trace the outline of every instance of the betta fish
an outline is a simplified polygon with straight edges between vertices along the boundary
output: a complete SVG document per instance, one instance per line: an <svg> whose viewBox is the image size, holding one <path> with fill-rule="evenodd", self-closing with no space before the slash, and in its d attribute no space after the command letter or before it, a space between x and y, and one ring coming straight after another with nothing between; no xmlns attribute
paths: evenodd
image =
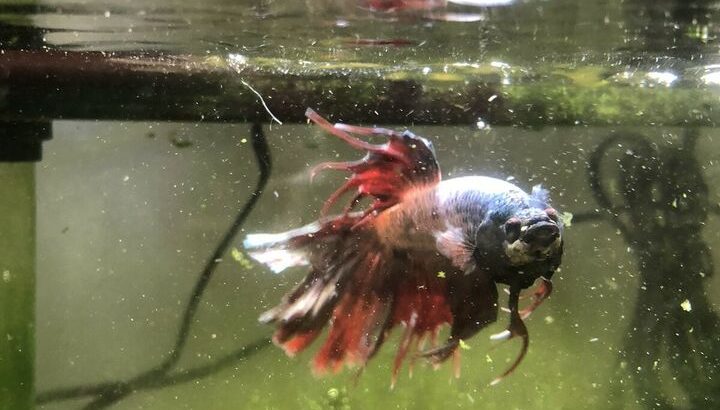
<svg viewBox="0 0 720 410"><path fill-rule="evenodd" d="M549 205L548 192L536 185L529 194L510 182L483 176L468 176L443 180L433 146L429 141L410 132L330 123L309 108L305 115L321 128L367 154L358 161L321 163L311 170L313 175L322 170L344 170L350 173L345 183L327 199L316 222L284 233L248 235L243 244L252 257L277 273L291 267L308 266L308 275L274 307L260 316L260 322L276 325L273 341L292 356L305 349L327 329L327 334L313 361L314 373L336 372L345 364L363 368L396 326L404 328L391 372L393 385L405 357L424 357L437 364L453 356L459 359L459 349L467 339L498 319L498 284L507 285L509 321L506 330L490 337L494 340L522 339L521 351L507 370L492 382L497 383L517 367L527 352L530 337L523 320L549 296L552 290L551 277L560 265L563 248L563 227L556 210ZM537 282L537 286L525 308L519 309L520 292ZM385 144L372 144L352 135L386 137ZM444 325L450 326L448 338L438 345L437 335ZM331 210L345 195L349 200L337 214L331 215ZM424 351L425 340L430 340L433 346Z"/></svg>

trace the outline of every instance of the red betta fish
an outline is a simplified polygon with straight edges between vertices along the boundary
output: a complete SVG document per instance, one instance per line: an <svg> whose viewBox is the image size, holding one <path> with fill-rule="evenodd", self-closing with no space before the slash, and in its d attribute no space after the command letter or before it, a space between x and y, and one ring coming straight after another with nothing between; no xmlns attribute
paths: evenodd
<svg viewBox="0 0 720 410"><path fill-rule="evenodd" d="M359 3L370 10L388 12L406 10L429 10L447 7L448 3L462 6L485 7L503 6L511 4L515 0L361 0Z"/></svg>
<svg viewBox="0 0 720 410"><path fill-rule="evenodd" d="M523 321L552 291L551 277L560 264L563 249L562 224L555 209L548 205L548 193L538 185L528 194L510 182L482 176L467 176L442 181L432 143L407 131L401 133L381 128L368 128L330 123L309 108L305 116L325 130L368 154L358 161L321 163L311 173L327 169L345 170L351 173L346 183L327 199L319 220L301 228L278 234L250 234L243 243L252 257L277 272L296 266L309 265L309 273L278 305L261 315L260 321L277 325L273 339L290 357L305 349L328 327L328 336L314 358L314 372L338 371L344 363L362 367L378 350L392 329L401 324L404 329L393 367L393 384L404 358L429 337L434 347L418 354L437 363L459 354L459 344L498 319L498 283L509 286L509 324L506 330L490 338L497 340L522 338L522 350L511 366L493 384L512 372L522 360L528 348L529 336ZM520 292L539 280L529 307L520 310L518 304ZM350 192L352 196L340 215L326 216L330 209L343 195ZM387 143L375 146L349 134L387 136ZM450 335L443 345L435 346L438 330L445 324L450 324ZM363 199L371 200L366 210L356 210Z"/></svg>

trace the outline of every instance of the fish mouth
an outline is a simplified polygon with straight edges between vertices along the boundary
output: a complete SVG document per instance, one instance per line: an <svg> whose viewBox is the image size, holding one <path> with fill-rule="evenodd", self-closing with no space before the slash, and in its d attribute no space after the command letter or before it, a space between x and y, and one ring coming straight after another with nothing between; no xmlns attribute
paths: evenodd
<svg viewBox="0 0 720 410"><path fill-rule="evenodd" d="M541 221L528 226L521 235L520 240L534 247L545 248L549 246L559 238L560 234L560 230L557 224L553 222Z"/></svg>
<svg viewBox="0 0 720 410"><path fill-rule="evenodd" d="M559 225L553 221L547 220L537 220L519 228L520 234L514 241L506 240L504 246L505 254L511 266L522 266L531 263L544 261L552 257L561 245L561 229Z"/></svg>

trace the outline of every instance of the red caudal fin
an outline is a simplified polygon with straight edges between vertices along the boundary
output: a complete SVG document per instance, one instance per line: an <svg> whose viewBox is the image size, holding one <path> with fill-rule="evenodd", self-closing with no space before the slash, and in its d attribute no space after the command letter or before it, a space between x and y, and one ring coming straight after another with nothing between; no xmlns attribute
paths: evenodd
<svg viewBox="0 0 720 410"><path fill-rule="evenodd" d="M325 325L331 322L329 335L315 361L315 369L321 373L327 370L337 370L343 362L364 363L381 339L381 334L386 325L388 313L392 305L392 292L380 283L388 272L388 259L372 231L367 229L352 229L362 217L362 213L353 213L332 218L326 218L302 228L281 234L267 235L249 235L245 241L245 247L253 258L267 265L277 272L291 266L310 265L310 271L303 281L284 297L279 305L262 314L259 321L276 324L277 328L273 340L290 355L294 355L312 343Z"/></svg>
<svg viewBox="0 0 720 410"><path fill-rule="evenodd" d="M244 246L252 257L278 273L290 267L310 265L310 271L303 281L290 292L284 296L280 304L260 315L260 322L278 324L273 340L291 356L304 349L314 340L330 318L339 298L352 276L353 271L359 268L362 261L361 255L352 243L361 237L363 232L351 232L350 228L357 223L361 215L357 213L333 218L326 218L298 229L278 234L258 234L248 235L244 242Z"/></svg>
<svg viewBox="0 0 720 410"><path fill-rule="evenodd" d="M327 330L327 336L313 360L313 369L316 374L338 371L346 364L362 368L378 349L394 327L404 327L393 365L392 380L394 384L404 361L418 356L417 352L437 363L459 355L457 349L463 339L467 339L497 318L497 289L487 274L480 272L469 274L449 264L448 259L433 252L406 252L386 247L380 239L374 220L358 225L365 213L355 212L319 221L287 233L249 235L244 244L250 255L278 272L288 267L310 265L307 276L275 306L260 317L261 322L274 324L276 328L273 340L291 356L304 350ZM443 346L435 347L439 330L445 325L450 325L450 337ZM425 352L423 347L428 339L434 348Z"/></svg>
<svg viewBox="0 0 720 410"><path fill-rule="evenodd" d="M339 371L345 364L362 368L382 344L390 330L397 325L405 328L393 370L393 381L404 359L414 356L413 347L426 338L436 336L440 327L453 321L446 280L437 276L440 266L437 257L400 255L382 245L372 223L356 226L364 213L357 212L332 218L327 218L302 228L282 234L268 235L249 235L244 244L251 256L278 271L289 266L310 265L310 271L303 281L284 297L280 304L264 313L260 318L262 322L276 324L274 341L290 355L294 355L309 346L328 327L326 338L313 360L313 369L316 374Z"/></svg>
<svg viewBox="0 0 720 410"><path fill-rule="evenodd" d="M360 160L347 162L328 162L317 165L312 171L313 176L320 171L328 169L345 170L352 174L346 183L330 196L323 207L322 214L327 214L333 205L346 193L355 192L344 210L346 213L354 209L362 198L369 197L373 198L372 206L364 212L368 214L374 211L381 211L399 202L404 192L412 186L419 185L435 184L440 181L441 175L432 144L424 138L416 136L409 131L399 132L382 128L370 128L341 124L332 124L309 108L305 114L310 120L329 133L338 137L354 148L366 151L366 156ZM386 136L387 140L384 144L371 144L350 134L356 134L365 136L376 135Z"/></svg>

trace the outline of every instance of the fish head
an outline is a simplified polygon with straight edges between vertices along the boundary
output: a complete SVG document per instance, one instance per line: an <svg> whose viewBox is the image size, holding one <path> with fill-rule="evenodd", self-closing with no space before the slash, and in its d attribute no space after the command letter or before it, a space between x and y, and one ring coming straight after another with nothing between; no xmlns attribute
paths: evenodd
<svg viewBox="0 0 720 410"><path fill-rule="evenodd" d="M549 207L547 208L526 208L516 213L505 221L501 228L504 234L503 247L504 253L510 266L518 267L548 263L548 270L555 270L559 264L559 260L562 253L563 241L563 227L556 210Z"/></svg>

